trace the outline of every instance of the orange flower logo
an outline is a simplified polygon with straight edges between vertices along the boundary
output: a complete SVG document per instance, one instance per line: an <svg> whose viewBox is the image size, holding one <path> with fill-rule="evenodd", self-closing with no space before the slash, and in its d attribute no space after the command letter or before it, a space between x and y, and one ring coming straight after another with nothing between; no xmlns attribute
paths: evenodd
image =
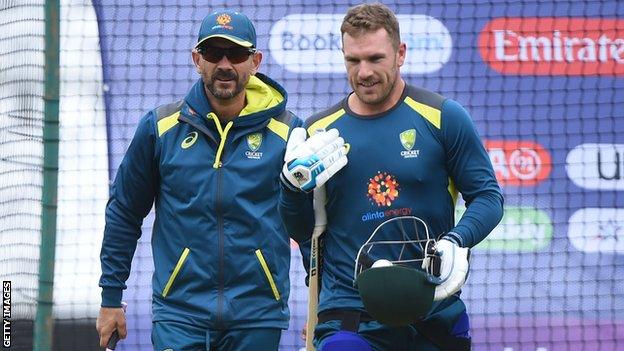
<svg viewBox="0 0 624 351"><path fill-rule="evenodd" d="M229 23L231 22L231 17L227 14L220 14L217 18L217 23L222 26L224 26Z"/></svg>
<svg viewBox="0 0 624 351"><path fill-rule="evenodd" d="M371 201L378 206L391 206L392 202L399 196L399 184L396 177L385 172L378 172L377 175L370 179L369 180L367 195Z"/></svg>

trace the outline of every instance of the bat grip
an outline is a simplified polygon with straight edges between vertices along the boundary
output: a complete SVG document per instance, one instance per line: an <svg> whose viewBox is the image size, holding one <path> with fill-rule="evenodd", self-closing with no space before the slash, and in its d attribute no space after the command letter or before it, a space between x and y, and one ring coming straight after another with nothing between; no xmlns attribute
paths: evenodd
<svg viewBox="0 0 624 351"><path fill-rule="evenodd" d="M114 351L116 347L119 340L119 334L117 330L114 330L109 340L107 346L106 351Z"/></svg>
<svg viewBox="0 0 624 351"><path fill-rule="evenodd" d="M326 198L326 191L325 186L320 186L315 189L313 197L313 203L315 222L315 227L323 228L322 233L327 223L327 218L325 206Z"/></svg>

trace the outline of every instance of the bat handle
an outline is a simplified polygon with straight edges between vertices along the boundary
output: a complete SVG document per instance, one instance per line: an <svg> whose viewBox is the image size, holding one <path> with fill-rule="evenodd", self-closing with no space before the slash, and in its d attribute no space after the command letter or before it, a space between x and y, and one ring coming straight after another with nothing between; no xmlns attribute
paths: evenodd
<svg viewBox="0 0 624 351"><path fill-rule="evenodd" d="M119 340L119 334L117 330L114 330L109 340L107 346L106 351L114 351L116 347Z"/></svg>
<svg viewBox="0 0 624 351"><path fill-rule="evenodd" d="M114 351L116 348L117 344L120 339L119 334L117 329L115 329L111 335L107 344L107 346L106 351ZM127 307L127 303L123 302L122 303L122 308L125 313Z"/></svg>

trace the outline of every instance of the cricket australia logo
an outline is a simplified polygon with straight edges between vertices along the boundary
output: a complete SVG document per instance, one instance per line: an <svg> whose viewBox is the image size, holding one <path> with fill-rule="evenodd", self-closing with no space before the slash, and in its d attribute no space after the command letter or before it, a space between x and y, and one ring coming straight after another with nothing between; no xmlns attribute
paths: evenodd
<svg viewBox="0 0 624 351"><path fill-rule="evenodd" d="M218 25L224 27L228 29L232 29L231 25L230 27L229 25L232 19L230 18L232 17L227 14L221 14L217 17L216 21Z"/></svg>
<svg viewBox="0 0 624 351"><path fill-rule="evenodd" d="M410 129L404 131L399 134L399 138L401 143L405 150L400 153L403 158L414 158L419 156L419 151L421 150L415 149L417 150L412 150L415 144L416 138L416 129Z"/></svg>
<svg viewBox="0 0 624 351"><path fill-rule="evenodd" d="M257 151L260 147L262 143L263 139L263 137L261 133L252 133L247 136L247 143L250 150L246 151L245 154L249 159L258 159L262 158L263 153Z"/></svg>

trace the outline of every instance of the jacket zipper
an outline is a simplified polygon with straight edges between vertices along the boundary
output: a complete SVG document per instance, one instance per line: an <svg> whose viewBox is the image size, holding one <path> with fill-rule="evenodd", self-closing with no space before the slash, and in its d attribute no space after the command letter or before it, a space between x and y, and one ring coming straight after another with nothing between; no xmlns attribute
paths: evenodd
<svg viewBox="0 0 624 351"><path fill-rule="evenodd" d="M219 257L219 277L217 303L216 320L217 326L223 322L223 306L224 284L224 224L223 215L221 209L221 193L222 173L221 169L225 152L224 148L228 132L233 126L232 120L226 124L225 128L222 128L217 116L212 111L205 117L213 120L220 136L221 140L217 141L208 131L204 126L195 123L182 115L178 119L188 123L199 130L217 144L217 149L213 166L217 173L217 195L215 201L215 209L218 225Z"/></svg>
<svg viewBox="0 0 624 351"><path fill-rule="evenodd" d="M216 312L217 320L216 322L218 326L222 323L223 315L222 317L224 286L224 241L223 216L221 210L221 179L222 171L220 167L216 169L217 173L217 193L215 207L217 216L218 226L219 255L219 280L217 302L217 314Z"/></svg>

